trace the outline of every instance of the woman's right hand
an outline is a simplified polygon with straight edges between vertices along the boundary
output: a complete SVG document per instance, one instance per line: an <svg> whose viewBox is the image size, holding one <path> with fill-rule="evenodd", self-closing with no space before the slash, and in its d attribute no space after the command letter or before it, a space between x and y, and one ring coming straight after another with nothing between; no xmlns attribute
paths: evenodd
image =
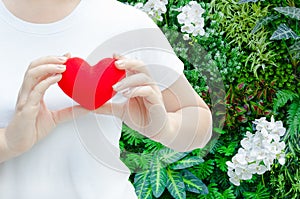
<svg viewBox="0 0 300 199"><path fill-rule="evenodd" d="M80 106L76 106L56 111L49 110L46 106L43 98L46 91L50 86L58 82L62 78L62 74L66 69L65 63L68 57L65 56L61 57L49 56L47 57L43 57L33 61L29 66L25 74L24 78L18 97L15 113L11 121L5 130L5 140L8 156L14 156L19 155L32 147L36 143L47 135L59 123L71 119L75 116L85 114L89 111Z"/></svg>

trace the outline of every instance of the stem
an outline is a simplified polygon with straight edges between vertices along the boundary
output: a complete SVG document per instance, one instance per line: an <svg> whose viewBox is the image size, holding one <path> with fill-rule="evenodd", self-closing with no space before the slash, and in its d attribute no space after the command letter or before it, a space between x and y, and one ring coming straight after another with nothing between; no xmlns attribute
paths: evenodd
<svg viewBox="0 0 300 199"><path fill-rule="evenodd" d="M263 175L262 173L262 179L263 185L265 188L265 184Z"/></svg>
<svg viewBox="0 0 300 199"><path fill-rule="evenodd" d="M167 27L170 27L168 25L167 14L165 12L164 16L165 22Z"/></svg>

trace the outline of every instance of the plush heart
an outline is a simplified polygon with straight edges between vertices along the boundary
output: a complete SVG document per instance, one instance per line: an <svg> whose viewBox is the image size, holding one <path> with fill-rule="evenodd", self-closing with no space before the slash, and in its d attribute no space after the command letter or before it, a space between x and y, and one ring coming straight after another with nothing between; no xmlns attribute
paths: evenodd
<svg viewBox="0 0 300 199"><path fill-rule="evenodd" d="M105 58L101 60L95 65L91 67L86 61L77 57L70 58L65 62L66 67L66 71L62 75L62 79L58 83L59 87L63 90L64 93L70 97L75 101L84 107L90 110L94 110L98 108L114 96L117 93L113 90L112 86L124 77L125 77L125 71L117 69L114 64L117 59L109 58Z"/></svg>

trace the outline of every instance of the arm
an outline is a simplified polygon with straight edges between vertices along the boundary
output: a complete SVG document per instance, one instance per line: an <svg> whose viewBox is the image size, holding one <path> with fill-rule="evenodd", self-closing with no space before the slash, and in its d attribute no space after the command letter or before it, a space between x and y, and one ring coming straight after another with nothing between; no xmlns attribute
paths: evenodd
<svg viewBox="0 0 300 199"><path fill-rule="evenodd" d="M8 148L7 146L5 132L5 128L1 128L0 131L0 163L1 163L13 157L14 155Z"/></svg>
<svg viewBox="0 0 300 199"><path fill-rule="evenodd" d="M212 126L212 116L210 110L204 102L193 89L183 74L167 89L162 92L151 77L144 63L138 60L128 59L121 57L116 57L120 59L116 63L117 68L127 70L127 77L122 80L113 86L114 90L122 94L129 100L123 104L108 103L96 110L97 113L104 114L112 114L119 117L131 128L138 131L142 134L171 148L178 151L187 151L204 147L207 143L211 136Z"/></svg>
<svg viewBox="0 0 300 199"><path fill-rule="evenodd" d="M191 150L197 148L202 148L206 145L209 140L211 136L212 130L212 116L210 110L206 104L193 89L183 74L179 79L168 88L163 91L162 93L164 104L166 108L167 114L167 121L165 126L159 133L154 136L150 138L178 151L186 151Z"/></svg>

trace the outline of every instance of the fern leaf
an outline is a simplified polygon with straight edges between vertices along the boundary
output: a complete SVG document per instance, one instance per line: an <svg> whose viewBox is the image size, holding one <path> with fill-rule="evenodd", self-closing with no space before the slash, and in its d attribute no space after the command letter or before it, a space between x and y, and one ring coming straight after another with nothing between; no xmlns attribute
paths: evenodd
<svg viewBox="0 0 300 199"><path fill-rule="evenodd" d="M269 194L268 189L261 184L260 183L257 187L257 188L256 192L244 192L243 194L245 197L245 199L269 199L270 197L270 192Z"/></svg>
<svg viewBox="0 0 300 199"><path fill-rule="evenodd" d="M288 39L292 38L295 39L299 39L300 37L294 32L286 25L284 24L280 24L276 31L273 34L270 39L271 40L275 40Z"/></svg>
<svg viewBox="0 0 300 199"><path fill-rule="evenodd" d="M133 130L125 125L123 125L122 133L123 133L122 135L124 139L125 140L126 140L129 145L131 145L136 146L142 142L142 139L146 138L145 137L139 133L137 131Z"/></svg>
<svg viewBox="0 0 300 199"><path fill-rule="evenodd" d="M188 168L199 164L205 161L201 158L199 157L195 157L195 156L193 157L188 157L181 160L177 162L171 166L170 167L170 168L175 170Z"/></svg>
<svg viewBox="0 0 300 199"><path fill-rule="evenodd" d="M164 146L164 145L161 144L161 143L154 141L150 139L144 139L143 141L145 144L145 151L150 153L151 152L155 152L160 150L165 147Z"/></svg>
<svg viewBox="0 0 300 199"><path fill-rule="evenodd" d="M269 23L274 20L280 17L277 15L272 15L264 17L257 22L255 26L251 32L251 34L254 34L261 29L261 28Z"/></svg>
<svg viewBox="0 0 300 199"><path fill-rule="evenodd" d="M288 120L287 122L289 126L291 136L292 136L300 130L300 100L293 102L290 106L288 110Z"/></svg>
<svg viewBox="0 0 300 199"><path fill-rule="evenodd" d="M224 199L236 199L236 196L235 196L233 191L231 186L230 188L226 189L223 193L222 195Z"/></svg>
<svg viewBox="0 0 300 199"><path fill-rule="evenodd" d="M151 165L151 173L150 180L153 193L154 196L158 198L159 197L161 196L165 189L167 184L167 173L166 169L162 164L158 155L154 155Z"/></svg>
<svg viewBox="0 0 300 199"><path fill-rule="evenodd" d="M176 199L186 199L186 192L184 182L182 177L180 173L180 172L175 171L168 169L167 172L168 177L167 184L167 188L171 195Z"/></svg>
<svg viewBox="0 0 300 199"><path fill-rule="evenodd" d="M198 178L190 172L187 170L183 170L182 173L183 180L185 184L186 190L195 193L202 194L206 194L208 193L208 189L206 185Z"/></svg>
<svg viewBox="0 0 300 199"><path fill-rule="evenodd" d="M186 156L189 152L178 152L169 148L163 148L165 149L160 150L158 154L161 158L162 161L168 164L170 164L175 162L181 159Z"/></svg>
<svg viewBox="0 0 300 199"><path fill-rule="evenodd" d="M295 19L300 20L300 8L292 7L286 6L288 7L276 7L273 9L280 13Z"/></svg>
<svg viewBox="0 0 300 199"><path fill-rule="evenodd" d="M197 173L194 173L195 175L201 179L204 179L212 174L214 170L214 160L210 159L211 160L208 160L204 162L199 164L200 165L195 166L195 170L197 170Z"/></svg>
<svg viewBox="0 0 300 199"><path fill-rule="evenodd" d="M148 193L149 191L150 188L151 190L149 178L150 170L148 170L146 171L139 173L137 173L134 178L134 185L136 194L139 199L143 199L148 198L148 199L152 198L152 192L150 198Z"/></svg>
<svg viewBox="0 0 300 199"><path fill-rule="evenodd" d="M274 100L274 105L273 109L275 113L276 112L278 108L283 107L289 100L292 101L297 98L300 98L298 97L300 96L295 93L289 90L278 90L276 94L276 98Z"/></svg>

